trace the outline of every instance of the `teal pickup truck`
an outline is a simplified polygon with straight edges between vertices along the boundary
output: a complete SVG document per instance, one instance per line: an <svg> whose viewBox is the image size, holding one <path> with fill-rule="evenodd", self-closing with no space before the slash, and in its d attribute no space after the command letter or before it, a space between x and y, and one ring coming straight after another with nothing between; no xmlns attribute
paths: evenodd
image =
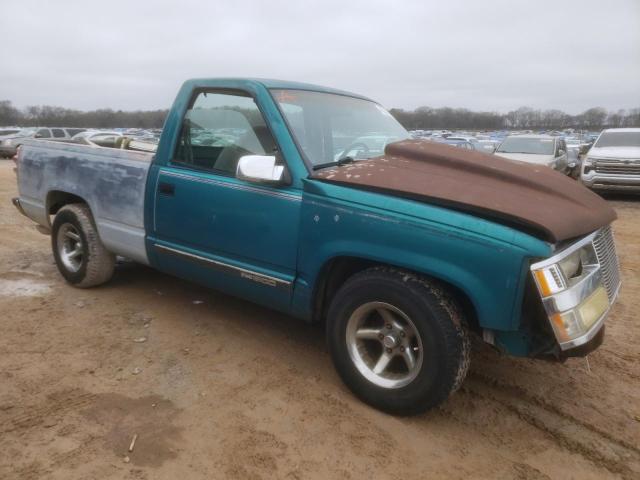
<svg viewBox="0 0 640 480"><path fill-rule="evenodd" d="M412 138L380 104L356 94L305 84L271 80L237 79L198 79L185 82L169 112L156 154L34 140L24 144L17 158L19 197L13 200L17 208L51 234L53 254L62 277L77 287L93 287L111 279L116 254L311 322L324 322L330 354L342 379L363 401L391 413L412 414L437 406L461 385L470 363L470 335L475 335L505 354L558 360L589 353L603 341L604 323L620 289L619 269L610 225L616 216L607 203L575 182L549 169Z"/></svg>

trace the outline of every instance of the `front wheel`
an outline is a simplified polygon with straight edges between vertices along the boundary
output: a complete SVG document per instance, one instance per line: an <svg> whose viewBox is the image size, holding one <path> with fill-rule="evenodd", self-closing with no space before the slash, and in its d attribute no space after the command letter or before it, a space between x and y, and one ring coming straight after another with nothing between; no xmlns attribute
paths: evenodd
<svg viewBox="0 0 640 480"><path fill-rule="evenodd" d="M380 267L357 273L343 285L334 298L329 310L327 330L328 343L333 362L339 374L348 387L365 402L387 412L407 415L420 413L438 405L461 385L469 366L470 344L461 311L450 295L441 288L411 273Z"/></svg>
<svg viewBox="0 0 640 480"><path fill-rule="evenodd" d="M99 285L108 281L114 272L115 264L115 256L105 248L100 239L92 216L89 207L84 204L69 204L59 210L55 217L52 228L52 248L55 261L60 272L67 282L77 287L86 288Z"/></svg>

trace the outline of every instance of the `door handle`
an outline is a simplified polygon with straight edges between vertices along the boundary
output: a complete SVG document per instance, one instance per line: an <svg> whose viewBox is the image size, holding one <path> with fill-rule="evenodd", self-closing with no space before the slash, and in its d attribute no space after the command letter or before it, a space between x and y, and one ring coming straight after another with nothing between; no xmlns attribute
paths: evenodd
<svg viewBox="0 0 640 480"><path fill-rule="evenodd" d="M158 192L162 195L173 196L175 192L175 185L171 183L161 182L160 182L158 186Z"/></svg>

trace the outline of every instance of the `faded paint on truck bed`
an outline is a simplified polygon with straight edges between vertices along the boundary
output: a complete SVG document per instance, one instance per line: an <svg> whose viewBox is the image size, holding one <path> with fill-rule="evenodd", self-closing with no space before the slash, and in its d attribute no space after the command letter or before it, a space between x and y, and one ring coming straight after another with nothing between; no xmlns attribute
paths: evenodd
<svg viewBox="0 0 640 480"><path fill-rule="evenodd" d="M27 215L43 226L49 227L49 211L52 192L61 192L77 196L85 200L91 209L102 241L108 249L115 253L148 264L144 238L144 199L147 176L153 156L147 153L43 141L31 141L23 145L18 162L19 173L18 179L22 205Z"/></svg>

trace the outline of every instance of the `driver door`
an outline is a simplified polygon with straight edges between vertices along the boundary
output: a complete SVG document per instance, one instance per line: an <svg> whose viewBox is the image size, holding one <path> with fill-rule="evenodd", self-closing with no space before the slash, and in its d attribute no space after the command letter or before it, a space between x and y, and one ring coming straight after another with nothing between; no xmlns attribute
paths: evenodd
<svg viewBox="0 0 640 480"><path fill-rule="evenodd" d="M281 309L287 309L295 275L301 193L287 185L268 185L252 183L236 178L238 160L245 155L280 155L278 147L255 101L249 94L233 91L197 91L185 115L173 159L167 165L160 168L155 195L154 230L154 255L162 269L230 293Z"/></svg>

